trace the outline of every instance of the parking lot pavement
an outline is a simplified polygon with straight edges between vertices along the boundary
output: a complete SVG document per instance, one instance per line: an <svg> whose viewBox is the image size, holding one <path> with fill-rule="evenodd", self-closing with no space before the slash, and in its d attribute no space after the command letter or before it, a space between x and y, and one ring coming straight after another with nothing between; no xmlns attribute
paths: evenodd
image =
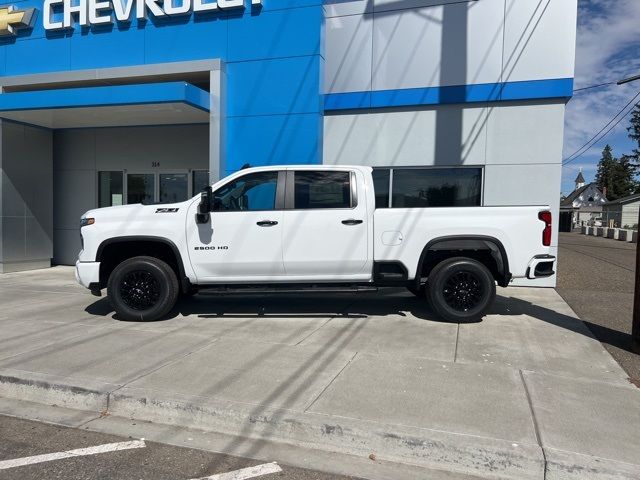
<svg viewBox="0 0 640 480"><path fill-rule="evenodd" d="M104 479L117 480L188 480L221 475L215 480L236 480L257 478L287 480L347 480L355 478L335 475L283 465L220 454L197 449L175 447L147 441L18 419L0 415L0 480L39 480L43 479L92 480Z"/></svg>
<svg viewBox="0 0 640 480"><path fill-rule="evenodd" d="M451 324L437 319L423 301L399 289L372 294L217 297L202 295L182 301L166 320L147 323L126 322L116 319L106 299L97 299L73 283L71 269L61 267L42 272L0 275L0 299L5 307L0 322L0 396L19 405L0 402L0 412L48 420L34 405L53 405L76 412L66 417L90 415L85 427L141 438L140 428L190 428L226 436L215 445L218 452L305 467L304 460L315 456L306 453L290 454L291 448L324 453L333 460L344 457L339 473L370 478L390 478L377 469L362 475L359 462L370 463L370 454L378 462L448 471L468 475L521 479L637 478L640 468L637 452L640 447L640 391L629 383L627 375L557 293L550 289L501 289L492 311L479 323Z"/></svg>
<svg viewBox="0 0 640 480"><path fill-rule="evenodd" d="M635 274L635 266L636 244L573 233L560 233L559 249L558 283L557 290L598 339L625 370L634 383L640 387L640 355L633 353L631 346L631 331Z"/></svg>

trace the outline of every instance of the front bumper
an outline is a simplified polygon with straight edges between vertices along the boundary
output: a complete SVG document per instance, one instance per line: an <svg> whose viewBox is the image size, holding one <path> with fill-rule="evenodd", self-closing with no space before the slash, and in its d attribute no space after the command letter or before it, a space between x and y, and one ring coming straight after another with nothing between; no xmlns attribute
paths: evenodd
<svg viewBox="0 0 640 480"><path fill-rule="evenodd" d="M76 261L76 267L75 272L76 280L82 285L87 288L91 288L99 284L100 278L99 276L100 272L100 262L84 262Z"/></svg>

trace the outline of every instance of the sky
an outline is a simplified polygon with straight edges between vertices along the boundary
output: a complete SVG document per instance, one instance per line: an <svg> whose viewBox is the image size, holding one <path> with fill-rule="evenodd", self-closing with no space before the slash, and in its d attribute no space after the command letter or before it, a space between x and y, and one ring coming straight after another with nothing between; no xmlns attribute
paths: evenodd
<svg viewBox="0 0 640 480"><path fill-rule="evenodd" d="M579 0L575 85L576 90L586 87L617 81L640 73L640 0ZM610 85L576 92L567 107L565 126L564 158L569 157L612 119L640 90L640 80L625 86ZM583 155L563 168L562 193L567 194L574 190L574 181L581 167L587 182L593 181L602 150L607 143L611 145L616 156L633 151L634 144L628 137L629 116L627 117L606 137L598 142Z"/></svg>

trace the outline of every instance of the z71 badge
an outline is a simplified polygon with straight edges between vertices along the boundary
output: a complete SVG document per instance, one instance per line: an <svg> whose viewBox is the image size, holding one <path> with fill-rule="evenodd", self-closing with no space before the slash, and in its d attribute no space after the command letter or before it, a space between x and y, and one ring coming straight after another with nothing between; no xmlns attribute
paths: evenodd
<svg viewBox="0 0 640 480"><path fill-rule="evenodd" d="M179 208L158 208L155 213L177 213L179 210Z"/></svg>

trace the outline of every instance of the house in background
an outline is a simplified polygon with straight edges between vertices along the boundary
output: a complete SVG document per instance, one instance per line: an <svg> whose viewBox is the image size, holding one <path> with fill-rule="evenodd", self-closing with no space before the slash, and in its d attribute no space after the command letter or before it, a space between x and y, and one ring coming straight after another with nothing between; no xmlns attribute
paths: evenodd
<svg viewBox="0 0 640 480"><path fill-rule="evenodd" d="M562 231L569 231L574 228L584 225L593 225L597 222L601 222L603 207L607 202L605 194L599 189L595 183L591 183L587 184L581 171L575 181L575 190L560 202L560 223Z"/></svg>
<svg viewBox="0 0 640 480"><path fill-rule="evenodd" d="M604 225L609 226L612 221L614 227L626 229L638 229L638 224L640 205L640 194L636 194L608 202L604 204L602 216Z"/></svg>

